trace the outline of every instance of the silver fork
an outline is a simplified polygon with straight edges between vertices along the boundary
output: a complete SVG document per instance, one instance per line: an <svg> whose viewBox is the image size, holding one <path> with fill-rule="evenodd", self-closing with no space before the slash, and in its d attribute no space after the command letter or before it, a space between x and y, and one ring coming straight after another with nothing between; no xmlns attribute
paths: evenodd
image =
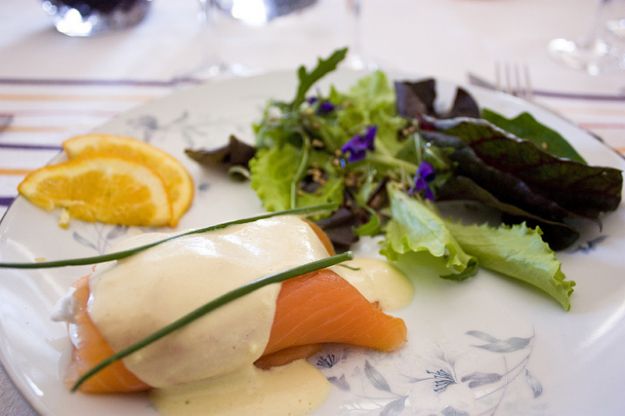
<svg viewBox="0 0 625 416"><path fill-rule="evenodd" d="M533 91L529 68L527 64L522 64L518 63L495 61L495 88L500 91L510 94L529 101L533 101L534 96Z"/></svg>
<svg viewBox="0 0 625 416"><path fill-rule="evenodd" d="M555 110L541 103L534 100L534 96L529 67L527 64L495 61L495 83L494 88L499 91L518 97L527 101L574 125L583 130L603 143L602 138L592 131L580 126L574 121ZM474 75L469 75L470 80L479 81ZM613 149L619 156L624 157L621 153Z"/></svg>

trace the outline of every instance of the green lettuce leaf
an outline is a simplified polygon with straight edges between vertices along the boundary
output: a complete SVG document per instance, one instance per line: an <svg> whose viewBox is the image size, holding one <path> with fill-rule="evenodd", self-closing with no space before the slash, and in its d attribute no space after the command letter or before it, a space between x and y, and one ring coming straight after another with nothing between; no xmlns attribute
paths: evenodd
<svg viewBox="0 0 625 416"><path fill-rule="evenodd" d="M557 132L549 128L536 120L533 116L526 112L520 114L514 118L507 118L489 109L482 109L481 117L502 129L508 131L516 136L532 142L542 149L555 156L569 159L581 163L586 164L586 162L566 139Z"/></svg>
<svg viewBox="0 0 625 416"><path fill-rule="evenodd" d="M565 310L570 310L570 297L576 282L567 280L554 253L542 239L540 228L533 229L527 227L525 223L510 226L501 226L497 228L493 228L486 225L466 225L450 222L446 222L447 227L465 251L471 255L476 257L482 267L525 282L542 290L558 301Z"/></svg>
<svg viewBox="0 0 625 416"><path fill-rule="evenodd" d="M389 260L396 261L404 254L427 252L430 256L443 260L447 274L440 277L456 280L462 280L476 273L478 266L477 260L463 250L438 214L433 211L431 207L420 201L410 197L393 186L388 186L392 218L387 226L385 239L382 244L381 253L386 256Z"/></svg>
<svg viewBox="0 0 625 416"><path fill-rule="evenodd" d="M288 209L290 208L290 192L291 178L295 175L300 157L300 151L293 146L288 144L280 147L276 147L259 149L254 158L250 161L251 185L256 192L266 210L273 211Z"/></svg>
<svg viewBox="0 0 625 416"><path fill-rule="evenodd" d="M379 70L362 78L345 94L341 94L334 88L330 90L329 99L341 108L338 114L338 122L345 134L344 142L355 135L362 133L368 125L376 125L378 129L375 140L376 150L386 154L393 155L401 148L402 144L398 139L398 131L406 124L405 120L395 114L395 95L392 87L384 73Z"/></svg>
<svg viewBox="0 0 625 416"><path fill-rule="evenodd" d="M301 157L301 150L289 144L280 147L264 148L258 150L255 157L250 161L251 185L256 192L266 210L271 211L290 209L290 193L291 181L296 173ZM309 166L321 168L325 171L327 178L324 183L312 192L298 191L297 206L302 207L328 203L340 204L343 197L344 182L338 174L330 159L324 153L312 151L309 158Z"/></svg>

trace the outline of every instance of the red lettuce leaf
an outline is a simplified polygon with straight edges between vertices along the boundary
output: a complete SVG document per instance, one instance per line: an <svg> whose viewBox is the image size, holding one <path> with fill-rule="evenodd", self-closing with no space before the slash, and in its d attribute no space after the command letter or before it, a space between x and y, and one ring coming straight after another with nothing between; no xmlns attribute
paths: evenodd
<svg viewBox="0 0 625 416"><path fill-rule="evenodd" d="M436 89L436 81L432 78L416 82L406 81L395 81L396 107L397 113L402 116L409 118L417 118L421 115L425 114L439 118L469 117L480 118L480 110L478 104L468 92L462 88L457 88L453 103L449 111L444 113L437 112L435 106L435 101L437 96Z"/></svg>
<svg viewBox="0 0 625 416"><path fill-rule="evenodd" d="M567 248L578 239L579 233L571 226L562 222L548 220L537 215L532 214L516 206L501 201L492 194L467 177L461 176L455 176L448 179L437 191L436 197L438 201L453 200L465 200L479 202L489 207L499 210L502 214L502 219L504 223L513 224L525 222L533 228L539 226L543 232L543 239L547 242L553 250L561 250Z"/></svg>
<svg viewBox="0 0 625 416"><path fill-rule="evenodd" d="M591 219L597 219L601 213L615 210L621 202L622 174L620 170L608 167L596 167L556 157L542 150L531 142L520 139L494 126L486 121L467 118L459 118L452 120L438 120L429 117L425 127L432 128L448 137L455 138L463 144L456 143L456 149L450 158L458 162L458 173L469 177L503 201L513 203L530 212L545 216L536 205L536 211L515 202L529 199L544 200L545 208L554 215L547 218L559 220L568 212ZM425 131L423 136L430 140L435 140L434 133Z"/></svg>
<svg viewBox="0 0 625 416"><path fill-rule="evenodd" d="M233 135L230 135L228 144L218 148L212 149L185 149L186 154L201 165L207 167L222 167L229 168L233 166L242 166L247 167L250 160L255 156L256 148L240 140Z"/></svg>

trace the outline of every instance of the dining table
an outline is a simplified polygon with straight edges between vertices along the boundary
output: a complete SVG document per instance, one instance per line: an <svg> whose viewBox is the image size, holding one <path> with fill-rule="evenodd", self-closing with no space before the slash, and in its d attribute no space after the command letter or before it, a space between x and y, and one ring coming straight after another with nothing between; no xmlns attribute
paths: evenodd
<svg viewBox="0 0 625 416"><path fill-rule="evenodd" d="M318 9L281 17L256 27L242 25L231 31L211 27L201 20L199 3L194 0L153 0L147 17L135 27L84 37L70 37L56 31L51 20L37 0L3 0L0 4L0 174L0 215L4 214L17 197L17 186L29 172L46 164L62 150L61 144L67 138L90 131L119 114L177 91L237 76L249 76L276 71L294 71L299 64L309 65L338 47L349 46L358 52L367 69L378 68L412 77L434 76L461 85L475 84L516 94L569 120L600 138L621 155L625 155L625 70L616 68L596 76L563 66L548 55L547 44L554 38L583 36L589 29L597 1L584 0L362 0L358 11L348 9L350 2L319 0ZM0 365L0 415L36 415L35 411L15 387L4 369ZM215 74L206 71L206 59L212 56L245 66L246 72ZM510 85L502 68L521 68L523 75Z"/></svg>

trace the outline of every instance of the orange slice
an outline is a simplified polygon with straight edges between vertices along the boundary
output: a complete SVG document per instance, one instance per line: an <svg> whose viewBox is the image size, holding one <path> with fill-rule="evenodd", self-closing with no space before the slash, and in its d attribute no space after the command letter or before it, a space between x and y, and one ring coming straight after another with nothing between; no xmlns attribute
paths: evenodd
<svg viewBox="0 0 625 416"><path fill-rule="evenodd" d="M55 165L46 166L32 172L19 184L18 189L21 194L34 204L44 209L64 208L71 217L87 221L97 221L123 225L156 226L168 225L171 221L171 208L165 187L160 177L148 168L138 163L120 158L104 157L95 157L73 160Z"/></svg>
<svg viewBox="0 0 625 416"><path fill-rule="evenodd" d="M189 207L193 199L194 189L193 181L184 166L176 159L167 153L147 143L133 138L106 134L93 133L74 137L65 141L62 146L70 159L98 156L106 156L119 157L137 162L151 169L159 175L165 186L172 208L172 217L169 225L176 226L181 217Z"/></svg>

